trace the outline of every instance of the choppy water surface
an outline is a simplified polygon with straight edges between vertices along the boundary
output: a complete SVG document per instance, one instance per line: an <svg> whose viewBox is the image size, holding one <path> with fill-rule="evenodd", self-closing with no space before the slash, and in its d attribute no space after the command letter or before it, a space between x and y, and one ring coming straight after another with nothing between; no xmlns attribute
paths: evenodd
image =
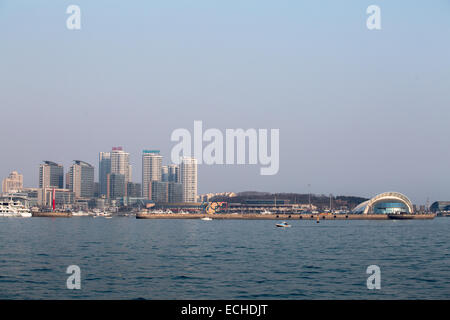
<svg viewBox="0 0 450 320"><path fill-rule="evenodd" d="M32 218L26 219L0 218L0 299L271 299L450 299L450 218L419 221L322 221L318 224L314 221L291 221L292 228L275 228L275 221L209 220L137 220L133 218L94 219L90 218L55 219L47 218ZM70 265L78 265L81 269L81 290L68 290L66 268ZM381 290L368 290L366 268L374 264L381 268Z"/></svg>

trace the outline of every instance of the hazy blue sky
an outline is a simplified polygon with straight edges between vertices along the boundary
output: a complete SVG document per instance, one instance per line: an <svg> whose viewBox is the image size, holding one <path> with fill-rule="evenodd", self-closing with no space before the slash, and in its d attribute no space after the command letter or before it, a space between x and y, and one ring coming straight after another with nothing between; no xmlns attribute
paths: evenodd
<svg viewBox="0 0 450 320"><path fill-rule="evenodd" d="M202 120L205 128L280 128L280 172L274 176L259 176L259 166L199 166L199 193L250 190L308 193L308 183L313 193L356 195L369 197L383 191L398 191L406 194L417 204L450 198L450 1L287 1L279 0L69 1L36 1L0 0L0 78L1 140L0 177L5 177L12 169L23 173L26 186L36 186L38 181L38 164L45 159L63 163L67 169L73 159L81 159L98 166L98 152L121 146L130 153L133 166L133 181L141 181L141 149L160 149L168 163L172 146L170 135L175 128L193 129L193 120ZM82 30L72 32L66 28L66 7L74 3L81 7ZM369 31L366 27L366 9L371 3L381 6L382 31Z"/></svg>

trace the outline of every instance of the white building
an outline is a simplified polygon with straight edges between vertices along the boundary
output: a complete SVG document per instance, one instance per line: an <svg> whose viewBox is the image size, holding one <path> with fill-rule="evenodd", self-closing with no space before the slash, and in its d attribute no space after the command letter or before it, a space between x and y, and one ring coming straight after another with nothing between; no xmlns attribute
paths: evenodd
<svg viewBox="0 0 450 320"><path fill-rule="evenodd" d="M197 202L197 185L198 181L197 164L197 159L188 157L182 157L180 165L180 181L183 185L183 202Z"/></svg>
<svg viewBox="0 0 450 320"><path fill-rule="evenodd" d="M10 173L10 174L7 178L3 179L2 184L2 192L5 193L16 193L22 190L23 190L23 175L19 174L16 170Z"/></svg>
<svg viewBox="0 0 450 320"><path fill-rule="evenodd" d="M131 166L129 162L129 153L123 151L122 147L113 147L111 153L110 152L111 169L110 173L113 174L120 174L124 175L125 179L125 184L131 181L132 177L132 170Z"/></svg>
<svg viewBox="0 0 450 320"><path fill-rule="evenodd" d="M144 198L148 199L152 199L151 185L153 181L162 181L162 156L159 154L160 150L143 150L142 157L142 193Z"/></svg>

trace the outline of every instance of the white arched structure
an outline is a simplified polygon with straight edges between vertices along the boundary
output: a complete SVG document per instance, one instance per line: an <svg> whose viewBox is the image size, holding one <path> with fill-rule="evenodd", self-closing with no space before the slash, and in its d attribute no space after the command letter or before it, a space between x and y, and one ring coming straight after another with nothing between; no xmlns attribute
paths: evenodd
<svg viewBox="0 0 450 320"><path fill-rule="evenodd" d="M376 204L381 202L394 201L401 203L405 205L409 214L414 212L413 206L410 200L404 195L400 193L396 192L387 192L378 195L369 200L362 203L353 209L353 213L358 213L367 214L373 212L373 209Z"/></svg>

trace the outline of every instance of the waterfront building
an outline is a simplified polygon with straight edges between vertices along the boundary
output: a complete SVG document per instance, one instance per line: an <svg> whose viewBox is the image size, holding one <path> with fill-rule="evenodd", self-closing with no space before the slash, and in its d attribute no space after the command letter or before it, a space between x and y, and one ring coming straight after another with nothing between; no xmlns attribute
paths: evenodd
<svg viewBox="0 0 450 320"><path fill-rule="evenodd" d="M152 199L152 181L162 181L162 157L159 150L143 150L142 155L142 196L147 199Z"/></svg>
<svg viewBox="0 0 450 320"><path fill-rule="evenodd" d="M105 195L106 197L108 185L107 180L107 175L111 173L111 153L109 152L100 152L99 155L99 191L100 195Z"/></svg>
<svg viewBox="0 0 450 320"><path fill-rule="evenodd" d="M188 157L182 157L180 165L180 181L183 185L183 202L189 203L190 202L196 202L197 198L197 186L198 180L197 182L198 177L197 170L197 159Z"/></svg>
<svg viewBox="0 0 450 320"><path fill-rule="evenodd" d="M69 190L74 193L76 198L92 198L94 194L94 167L88 163L83 161L78 160L74 160L74 164L70 167L69 172Z"/></svg>
<svg viewBox="0 0 450 320"><path fill-rule="evenodd" d="M3 179L2 184L2 192L5 193L15 193L19 192L24 189L23 188L23 175L18 173L17 171L12 171L7 178Z"/></svg>
<svg viewBox="0 0 450 320"><path fill-rule="evenodd" d="M50 161L44 161L44 163L40 165L39 170L39 188L45 188L52 187L62 189L64 188L64 173L63 166L54 162Z"/></svg>
<svg viewBox="0 0 450 320"><path fill-rule="evenodd" d="M379 214L406 213L414 213L413 205L409 199L404 195L400 193L396 192L387 192L378 195L369 200L362 203L355 207L351 212L358 214Z"/></svg>
<svg viewBox="0 0 450 320"><path fill-rule="evenodd" d="M50 187L45 188L40 188L38 194L38 205L46 207L52 207L53 203L53 194L55 194L55 203L56 207L61 208L70 207L73 203L75 198L74 193L67 189Z"/></svg>
<svg viewBox="0 0 450 320"><path fill-rule="evenodd" d="M445 212L449 212L450 210L450 201L437 201L433 203L432 204L430 207L430 211L434 213Z"/></svg>

